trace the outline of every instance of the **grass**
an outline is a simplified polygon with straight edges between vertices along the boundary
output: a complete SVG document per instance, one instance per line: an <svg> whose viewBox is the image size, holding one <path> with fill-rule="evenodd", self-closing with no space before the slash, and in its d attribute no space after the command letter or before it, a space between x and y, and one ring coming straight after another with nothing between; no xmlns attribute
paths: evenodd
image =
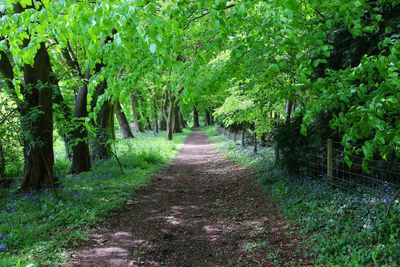
<svg viewBox="0 0 400 267"><path fill-rule="evenodd" d="M300 226L300 234L306 239L303 243L303 250L314 257L317 266L400 266L400 203L396 200L392 207L386 199L381 199L369 194L356 194L335 189L328 185L322 180L316 180L306 177L297 177L289 176L287 172L274 164L274 154L271 148L263 149L256 155L248 149L244 149L238 144L219 134L215 127L202 127L209 137L226 156L239 164L251 169L260 185L272 198L293 223Z"/></svg>
<svg viewBox="0 0 400 267"><path fill-rule="evenodd" d="M156 135L152 133L140 134L133 140L124 140L116 142L116 150L123 166L124 174L122 174L117 163L113 160L97 163L90 172L78 175L64 175L61 179L63 187L57 191L61 199L57 199L51 191L46 191L21 195L16 194L16 188L4 196L0 200L0 266L59 266L68 259L66 249L77 244L81 241L88 238L92 226L103 219L112 211L123 206L126 201L134 195L134 191L141 186L149 184L153 175L166 165L178 151L190 131L186 130L183 134L174 135L174 141L167 141L165 134ZM69 166L69 162L65 158L62 145L56 143L56 160L56 172L60 175L65 174Z"/></svg>

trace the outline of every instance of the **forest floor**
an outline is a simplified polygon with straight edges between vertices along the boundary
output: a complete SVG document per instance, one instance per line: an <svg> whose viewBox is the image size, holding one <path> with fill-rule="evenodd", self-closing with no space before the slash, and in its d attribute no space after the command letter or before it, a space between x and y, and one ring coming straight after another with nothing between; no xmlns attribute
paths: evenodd
<svg viewBox="0 0 400 267"><path fill-rule="evenodd" d="M216 151L203 132L194 131L187 139L181 152L167 169L157 175L153 184L138 190L134 198L130 199L122 209L116 211L95 229L90 239L71 252L71 257L66 266L70 267L75 266L258 266L311 265L311 261L299 251L300 239L294 227L290 225L269 197L257 185L249 171L235 164Z"/></svg>

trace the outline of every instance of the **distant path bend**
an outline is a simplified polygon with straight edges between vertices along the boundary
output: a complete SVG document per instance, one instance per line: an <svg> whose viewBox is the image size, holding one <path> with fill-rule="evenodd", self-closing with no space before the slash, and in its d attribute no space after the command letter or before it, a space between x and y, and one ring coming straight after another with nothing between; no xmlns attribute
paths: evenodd
<svg viewBox="0 0 400 267"><path fill-rule="evenodd" d="M188 137L180 154L176 156L168 169L158 174L153 184L137 191L135 195L117 215L111 217L102 223L84 246L72 253L71 260L66 266L160 266L258 266L309 265L310 263L297 249L299 241L295 233L270 199L262 192L246 169L242 168L215 151L203 132L195 131Z"/></svg>

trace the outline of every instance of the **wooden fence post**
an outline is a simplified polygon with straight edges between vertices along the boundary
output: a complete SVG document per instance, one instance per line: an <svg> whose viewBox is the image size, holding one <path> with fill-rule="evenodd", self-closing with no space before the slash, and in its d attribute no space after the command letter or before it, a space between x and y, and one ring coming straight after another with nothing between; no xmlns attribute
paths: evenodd
<svg viewBox="0 0 400 267"><path fill-rule="evenodd" d="M327 141L327 179L330 184L332 184L334 183L333 178L333 162L334 164L333 157L333 146L332 141L333 140L329 139Z"/></svg>
<svg viewBox="0 0 400 267"><path fill-rule="evenodd" d="M257 136L255 130L254 132L254 137L253 135L254 143L254 153L257 153L258 152L257 145Z"/></svg>

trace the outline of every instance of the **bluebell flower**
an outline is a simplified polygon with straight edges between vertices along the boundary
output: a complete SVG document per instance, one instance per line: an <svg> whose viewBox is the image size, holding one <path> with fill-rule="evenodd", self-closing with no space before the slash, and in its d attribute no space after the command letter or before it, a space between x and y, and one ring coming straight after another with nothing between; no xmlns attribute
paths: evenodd
<svg viewBox="0 0 400 267"><path fill-rule="evenodd" d="M28 191L28 192L25 193L21 196L25 199L27 199L31 197L32 193Z"/></svg>
<svg viewBox="0 0 400 267"><path fill-rule="evenodd" d="M0 240L5 240L7 238L7 234L5 233L1 233L0 238Z"/></svg>
<svg viewBox="0 0 400 267"><path fill-rule="evenodd" d="M7 246L4 244L0 244L0 252L3 251L7 250Z"/></svg>
<svg viewBox="0 0 400 267"><path fill-rule="evenodd" d="M82 194L81 193L80 191L76 191L73 195L73 198L76 199L80 199Z"/></svg>
<svg viewBox="0 0 400 267"><path fill-rule="evenodd" d="M386 205L391 205L392 199L389 197L384 197L382 200L383 204Z"/></svg>
<svg viewBox="0 0 400 267"><path fill-rule="evenodd" d="M4 210L8 213L12 213L18 211L18 208L14 206L10 207L9 207Z"/></svg>

